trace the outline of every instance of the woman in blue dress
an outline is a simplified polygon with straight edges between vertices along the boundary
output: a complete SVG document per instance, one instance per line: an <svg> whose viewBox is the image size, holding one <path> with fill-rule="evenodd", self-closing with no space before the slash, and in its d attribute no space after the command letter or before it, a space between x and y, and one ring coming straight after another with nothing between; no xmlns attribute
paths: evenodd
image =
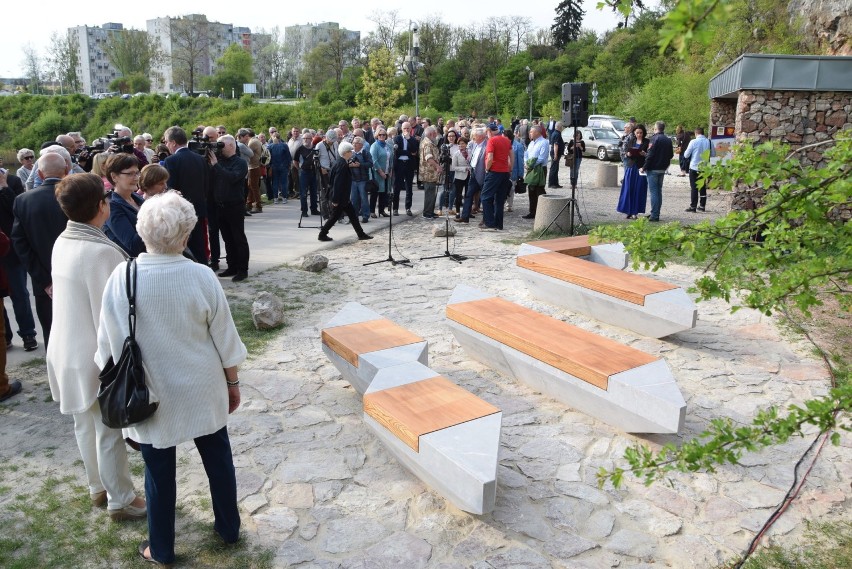
<svg viewBox="0 0 852 569"><path fill-rule="evenodd" d="M628 149L626 167L617 208L618 212L626 214L627 219L637 219L637 214L645 212L646 206L648 185L646 176L640 175L639 170L644 166L645 158L648 148L648 142L644 125L636 125L633 132L636 138L635 143Z"/></svg>

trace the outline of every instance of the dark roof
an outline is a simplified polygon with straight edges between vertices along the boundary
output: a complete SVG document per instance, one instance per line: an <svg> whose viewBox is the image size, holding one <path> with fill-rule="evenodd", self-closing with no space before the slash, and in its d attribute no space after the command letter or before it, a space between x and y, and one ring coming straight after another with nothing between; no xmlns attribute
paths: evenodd
<svg viewBox="0 0 852 569"><path fill-rule="evenodd" d="M852 91L852 57L839 56L785 55L744 54L711 79L708 90L710 99L723 98L736 98L739 91L746 89L804 91Z"/></svg>

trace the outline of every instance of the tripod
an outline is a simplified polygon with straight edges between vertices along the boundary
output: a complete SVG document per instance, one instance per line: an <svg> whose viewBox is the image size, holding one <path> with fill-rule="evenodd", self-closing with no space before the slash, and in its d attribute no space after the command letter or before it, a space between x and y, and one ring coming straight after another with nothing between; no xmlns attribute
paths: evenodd
<svg viewBox="0 0 852 569"><path fill-rule="evenodd" d="M393 265L401 264L405 266L410 266L411 261L408 259L396 259L392 256L393 226L393 215L391 211L391 215L388 216L389 221L388 246L388 257L385 259L364 263L363 266L365 266L387 262L389 262ZM384 180L385 184L385 194L393 190L388 188L388 183L390 176L390 175ZM391 203L388 204L390 209Z"/></svg>
<svg viewBox="0 0 852 569"><path fill-rule="evenodd" d="M553 219L544 229L539 236L539 239L548 231L562 214L566 208L570 208L569 213L569 222L568 235L574 236L574 220L575 212L580 218L580 225L584 224L577 208L576 191L576 184L571 183L571 196L567 203L564 205ZM571 166L572 170L576 167L577 159L577 152L580 147L576 140L577 128L577 121L575 120L573 125L574 131L572 143L573 147L572 152L574 159Z"/></svg>
<svg viewBox="0 0 852 569"><path fill-rule="evenodd" d="M457 254L450 253L449 248L449 227L450 195L452 184L449 174L450 172L450 164L451 160L442 159L444 179L444 187L441 202L441 207L445 214L445 250L443 254L434 256L421 257L421 260L426 260L443 258L447 258L458 263L460 263L468 258L464 256Z"/></svg>

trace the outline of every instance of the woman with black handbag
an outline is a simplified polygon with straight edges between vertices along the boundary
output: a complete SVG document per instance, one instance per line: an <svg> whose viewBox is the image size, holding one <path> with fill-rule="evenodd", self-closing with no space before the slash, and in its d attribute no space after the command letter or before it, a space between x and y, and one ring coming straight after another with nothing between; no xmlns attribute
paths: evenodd
<svg viewBox="0 0 852 569"><path fill-rule="evenodd" d="M124 434L139 442L144 460L149 539L139 545L137 553L146 560L168 565L174 561L176 486L176 445L193 440L203 462L210 486L216 533L227 543L238 542L240 525L234 464L227 429L228 416L241 404L237 366L246 358L246 350L237 333L224 292L215 274L206 267L181 256L197 220L193 205L173 191L148 199L139 210L136 229L144 241L147 253L140 254L136 262L136 325L135 336L145 363L145 382L160 405L149 419L125 427ZM115 270L107 283L103 297L96 361L102 368L110 358L118 362L129 329L126 267L122 265Z"/></svg>
<svg viewBox="0 0 852 569"><path fill-rule="evenodd" d="M46 360L52 398L60 403L60 413L74 415L75 433L87 477L91 500L94 506L107 505L110 517L114 520L146 519L146 502L136 495L130 475L125 444L121 430L109 428L102 422L101 411L97 399L99 370L92 357L97 348L97 336L103 291L110 275L117 266L124 267L125 252L102 232L101 228L110 216L110 192L106 192L102 180L96 174L78 174L64 178L57 186L56 196L60 206L69 219L66 229L58 238L52 251L53 309L53 325Z"/></svg>

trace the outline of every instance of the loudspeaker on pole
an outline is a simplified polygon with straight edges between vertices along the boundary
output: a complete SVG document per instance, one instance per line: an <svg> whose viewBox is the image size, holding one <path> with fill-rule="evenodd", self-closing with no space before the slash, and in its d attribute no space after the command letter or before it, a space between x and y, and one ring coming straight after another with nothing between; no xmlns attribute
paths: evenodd
<svg viewBox="0 0 852 569"><path fill-rule="evenodd" d="M589 91L590 87L588 83L562 83L562 120L564 127L574 126L578 127L585 126L588 122Z"/></svg>

